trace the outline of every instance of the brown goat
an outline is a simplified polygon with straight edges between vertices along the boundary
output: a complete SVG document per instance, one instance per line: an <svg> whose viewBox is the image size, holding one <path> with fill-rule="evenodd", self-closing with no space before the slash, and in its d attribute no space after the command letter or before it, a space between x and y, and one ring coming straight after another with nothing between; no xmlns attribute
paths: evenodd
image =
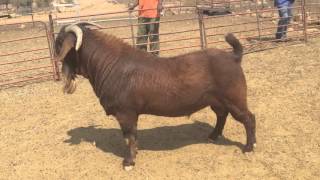
<svg viewBox="0 0 320 180"><path fill-rule="evenodd" d="M247 107L247 89L245 77L241 67L242 53L242 44L231 34L226 35L226 40L233 48L233 52L227 52L217 49L209 49L169 58L160 58L134 48L115 37L86 27L88 23L79 23L63 27L56 38L56 51L58 55L57 60L63 61L63 73L66 78L64 90L67 93L73 93L75 89L75 80L76 74L83 76L89 80L107 115L114 115L119 123L127 144L127 149L123 164L126 170L133 168L137 150L137 123L139 114L149 114L168 117L187 116L205 107L210 106L217 116L217 122L215 128L209 136L209 140L216 140L222 133L229 112L235 119L244 124L247 136L247 143L244 148L244 152L252 151L256 142L255 133L255 120L254 116Z"/></svg>

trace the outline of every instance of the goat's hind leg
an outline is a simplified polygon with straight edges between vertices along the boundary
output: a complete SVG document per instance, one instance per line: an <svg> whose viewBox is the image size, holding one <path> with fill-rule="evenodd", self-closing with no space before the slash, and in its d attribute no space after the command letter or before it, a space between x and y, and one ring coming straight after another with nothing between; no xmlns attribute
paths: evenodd
<svg viewBox="0 0 320 180"><path fill-rule="evenodd" d="M232 111L231 113L233 117L244 125L246 131L247 141L247 142L243 150L243 152L249 152L253 151L253 150L256 145L256 133L255 135L256 129L256 122L254 114L253 114L248 110L246 111Z"/></svg>
<svg viewBox="0 0 320 180"><path fill-rule="evenodd" d="M217 140L221 135L222 137L223 130L225 125L226 119L228 115L228 110L227 112L226 108L214 106L211 106L211 109L215 112L217 120L215 127L213 131L209 136L209 141L213 141Z"/></svg>

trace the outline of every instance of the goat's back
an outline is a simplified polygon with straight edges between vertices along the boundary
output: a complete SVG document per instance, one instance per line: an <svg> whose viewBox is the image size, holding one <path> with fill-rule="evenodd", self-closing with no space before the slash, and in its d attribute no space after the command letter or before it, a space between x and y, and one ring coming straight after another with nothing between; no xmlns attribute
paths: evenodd
<svg viewBox="0 0 320 180"><path fill-rule="evenodd" d="M223 96L227 93L231 92L236 85L240 92L245 91L245 82L242 70L239 63L235 61L234 56L230 53L215 49L207 49L209 50L195 52L171 58L159 58L141 59L129 58L121 64L121 73L129 74L123 86L129 87L125 92L126 96L125 100L131 99L135 107L140 107L139 112L158 115L175 116L188 115L208 105L213 101L217 101L216 96Z"/></svg>

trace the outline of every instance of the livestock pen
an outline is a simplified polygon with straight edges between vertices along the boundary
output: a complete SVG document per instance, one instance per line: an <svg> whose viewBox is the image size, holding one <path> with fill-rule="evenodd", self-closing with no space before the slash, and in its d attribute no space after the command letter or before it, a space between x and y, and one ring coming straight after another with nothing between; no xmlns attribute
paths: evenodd
<svg viewBox="0 0 320 180"><path fill-rule="evenodd" d="M298 1L293 8L295 12L292 22L288 30L289 36L288 42L284 43L276 43L274 36L278 20L277 13L277 9L269 7L263 6L256 1L229 1L228 6L234 11L224 15L208 16L204 14L203 3L196 6L185 6L175 5L165 7L166 11L174 12L173 14L162 17L160 22L161 26L160 31L160 46L161 56L169 56L196 50L213 47L217 47L226 48L224 41L224 36L226 32L234 32L241 40L247 53L259 51L277 47L282 45L286 46L307 41L308 37L315 37L320 34L319 27L319 13L311 10L316 6L320 7L320 3L305 3L305 1ZM9 31L16 32L15 36L9 36L4 38L0 41L0 45L4 48L0 54L3 60L0 64L0 69L11 69L7 71L0 72L0 88L6 88L12 86L20 86L27 83L45 79L51 76L55 80L60 80L59 68L57 63L54 59L54 35L59 29L64 24L80 21L86 21L97 22L104 26L101 30L121 38L127 42L135 45L136 33L138 24L136 18L137 12L128 13L127 11L120 11L118 12L66 17L50 16L48 24L43 21L22 23L18 23L7 25L1 25L3 35ZM209 6L221 7L226 5L218 1ZM40 49L35 49L28 45L30 43L36 43ZM40 50L43 54L38 57L28 58L32 54L38 56ZM21 42L27 47L15 46ZM34 63L39 57L42 62ZM46 68L47 72L37 70ZM33 62L26 66L26 62ZM38 73L41 72L41 75L33 75ZM39 52L33 53L34 50ZM242 10L246 7L246 11ZM182 27L180 23L184 23Z"/></svg>
<svg viewBox="0 0 320 180"><path fill-rule="evenodd" d="M320 175L318 169L320 165L320 133L319 129L320 97L319 43L317 19L304 17L296 13L297 21L293 23L289 33L290 42L276 43L272 39L275 30L277 18L269 16L270 11L277 13L277 9L258 9L258 17L254 10L219 16L202 16L196 13L196 7L185 7L180 10L188 13L162 17L160 29L161 56L170 56L211 47L228 48L222 39L225 32L234 32L245 46L246 52L242 64L247 79L249 104L257 119L257 136L258 146L254 154L242 155L241 148L245 142L243 127L229 116L225 130L225 137L214 144L207 143L207 136L210 132L215 120L214 114L207 108L187 118L168 118L152 116L141 116L138 135L140 139L138 165L134 171L127 173L121 170L121 158L125 144L121 143L122 135L117 123L113 117L106 117L88 82L80 77L76 93L68 97L62 93L62 82L51 80L59 78L54 69L55 65L52 48L53 32L58 32L57 19L53 18L53 29L47 24L39 23L24 23L2 26L0 45L0 73L15 71L22 69L32 69L24 72L13 72L8 76L2 75L0 95L0 133L1 139L0 176L9 179L94 179L104 178L117 179L173 179L178 177L182 179L207 179L211 178L222 179L317 179ZM134 19L117 20L128 17L127 12L119 12L120 18L111 14L79 17L83 20L97 21L105 28L101 30L121 38L129 43L133 43L137 25ZM201 28L205 33L206 41L201 42ZM297 0L296 8L303 10ZM305 5L307 17L308 8L314 5ZM46 66L40 71L34 68ZM199 17L204 25L200 26ZM260 50L273 48L267 51Z"/></svg>

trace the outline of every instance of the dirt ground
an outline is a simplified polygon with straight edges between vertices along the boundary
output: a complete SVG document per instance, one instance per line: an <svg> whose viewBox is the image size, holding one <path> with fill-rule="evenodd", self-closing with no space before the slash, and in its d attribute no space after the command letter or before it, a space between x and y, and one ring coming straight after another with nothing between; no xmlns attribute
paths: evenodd
<svg viewBox="0 0 320 180"><path fill-rule="evenodd" d="M287 47L246 55L242 64L248 82L248 100L251 111L255 113L257 121L257 136L258 146L254 153L245 155L240 151L245 141L245 132L243 126L229 116L224 133L225 138L214 144L207 143L207 137L216 122L215 114L208 109L204 109L188 118L169 118L146 115L140 116L139 127L139 152L134 170L130 172L123 171L121 164L125 146L117 123L113 117L107 117L94 94L87 80L79 78L77 91L72 95L63 95L62 90L62 82L47 81L18 88L0 90L0 179L309 179L320 179L320 64L319 60L320 48L319 37L306 44ZM43 29L35 28L30 30L18 28L14 31L5 31L1 29L1 41L16 39L20 31L26 32L23 37L44 35ZM10 45L16 47L18 51L33 48L41 48L46 42L45 38L30 40L34 44L31 48L27 42L6 44L0 46L1 53L11 53ZM161 33L169 33L183 26L169 23L161 26ZM187 45L198 43L199 39L167 44L165 48L177 47L180 42ZM197 22L184 22L183 29L192 29L198 26ZM195 33L172 35L176 38L195 37L200 35ZM47 50L27 55L27 57L42 57L47 55ZM128 35L129 30L106 31L121 36ZM167 56L195 49L183 49L167 52L163 55ZM6 57L0 61L21 60L21 55ZM244 30L252 28L244 26L233 29L219 29L223 33L232 30ZM35 61L40 65L47 65L49 61ZM170 40L171 36L161 36L162 40ZM1 66L1 70L13 68ZM93 6L87 5L93 10Z"/></svg>
<svg viewBox="0 0 320 180"><path fill-rule="evenodd" d="M315 39L305 45L299 45L246 55L242 63L248 83L248 99L251 110L256 114L257 124L257 148L253 154L245 155L240 151L245 141L244 127L229 117L224 132L225 137L214 144L207 143L207 137L215 123L215 115L208 108L194 114L189 118L169 118L144 115L140 117L138 134L140 146L135 169L130 172L123 171L121 165L124 148L124 144L118 124L113 117L107 117L94 94L87 80L82 79L78 80L78 88L74 95L63 95L62 90L62 83L49 81L18 88L13 88L0 91L0 179L214 179L318 179L320 175L319 169L320 165L320 66L319 58L320 50L319 39Z"/></svg>

